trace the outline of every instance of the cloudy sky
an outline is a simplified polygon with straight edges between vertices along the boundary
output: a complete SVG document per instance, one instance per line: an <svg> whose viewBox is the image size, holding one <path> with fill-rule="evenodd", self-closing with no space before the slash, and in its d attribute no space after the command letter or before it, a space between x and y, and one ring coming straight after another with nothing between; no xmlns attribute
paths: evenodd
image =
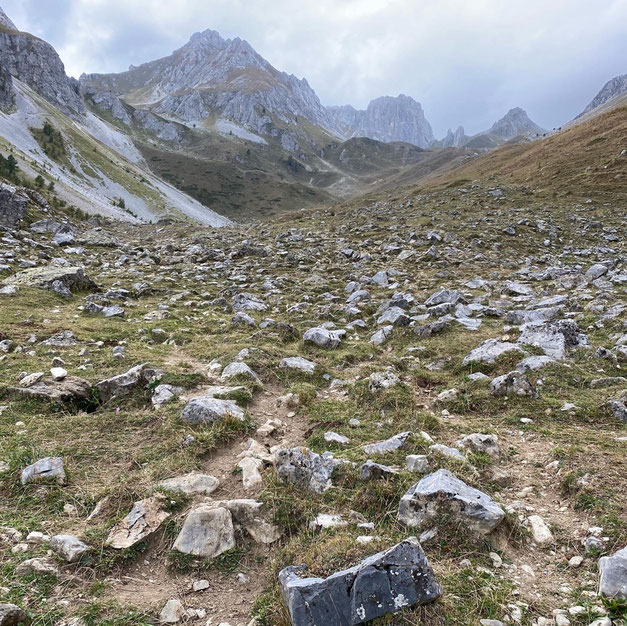
<svg viewBox="0 0 627 626"><path fill-rule="evenodd" d="M209 28L217 30L225 37L240 37L249 41L255 49L277 68L307 79L324 104L346 104L364 108L372 97L405 93L420 101L437 137L444 135L447 128L463 124L468 135L488 127L511 107L522 106L534 121L546 128L557 126L577 115L610 77L627 72L627 0L0 0L0 4L20 29L35 33L55 46L71 75L95 72L115 72L165 55L184 44L193 32Z"/></svg>

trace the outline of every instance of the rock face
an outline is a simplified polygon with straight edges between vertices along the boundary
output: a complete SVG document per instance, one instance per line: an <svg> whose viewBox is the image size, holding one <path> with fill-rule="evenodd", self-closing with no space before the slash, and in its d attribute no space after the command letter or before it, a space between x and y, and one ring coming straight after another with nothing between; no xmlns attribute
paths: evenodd
<svg viewBox="0 0 627 626"><path fill-rule="evenodd" d="M15 94L11 75L7 67L0 62L0 111L8 111L15 105Z"/></svg>
<svg viewBox="0 0 627 626"><path fill-rule="evenodd" d="M287 567L278 574L282 594L293 624L300 626L354 626L397 611L402 608L431 602L438 598L442 593L419 542L411 537L386 551L373 555L354 567L334 574L325 579L315 578L300 578L307 568L303 565Z"/></svg>
<svg viewBox="0 0 627 626"><path fill-rule="evenodd" d="M14 187L8 184L0 183L0 228L15 229L25 216L28 202L28 198ZM0 108L2 108L2 73L0 68Z"/></svg>
<svg viewBox="0 0 627 626"><path fill-rule="evenodd" d="M439 146L443 148L454 147L460 147L464 145L468 138L465 134L464 127L460 125L454 133L451 129L448 129L447 134L443 139L438 142Z"/></svg>
<svg viewBox="0 0 627 626"><path fill-rule="evenodd" d="M600 580L599 583L599 593L604 596L614 598L621 600L627 600L627 547L610 556L600 558L599 563Z"/></svg>
<svg viewBox="0 0 627 626"><path fill-rule="evenodd" d="M0 66L4 67L14 77L25 83L56 107L68 115L75 117L83 115L85 111L84 105L78 91L78 83L66 75L64 65L53 47L44 41L28 33L19 32L8 18L4 16L8 23L4 23L5 28L0 28Z"/></svg>
<svg viewBox="0 0 627 626"><path fill-rule="evenodd" d="M193 35L188 43L168 56L130 69L125 73L102 75L94 74L80 76L81 88L125 97L135 106L150 107L154 113L187 122L197 122L213 114L235 122L263 134L270 133L274 128L271 114L286 124L296 124L297 118L301 117L316 125L333 130L333 120L307 82L278 71L252 48L249 43L240 39L224 39L215 31L207 30ZM290 149L289 133L285 133L285 147Z"/></svg>
<svg viewBox="0 0 627 626"><path fill-rule="evenodd" d="M385 142L401 141L409 143L425 148L431 144L434 138L432 128L426 119L421 105L410 97L402 94L397 97L384 96L371 101L366 110L357 110L349 105L334 107L327 107L337 127L347 139L353 137L366 137Z"/></svg>
<svg viewBox="0 0 627 626"><path fill-rule="evenodd" d="M422 528L437 520L442 514L448 514L462 521L478 533L486 534L492 531L503 519L505 515L502 509L486 494L466 484L447 470L441 469L434 473L426 476L407 491L400 501L398 518L400 522L413 527Z"/></svg>
<svg viewBox="0 0 627 626"><path fill-rule="evenodd" d="M615 77L608 81L599 92L576 119L584 115L601 106L615 97L622 94L627 93L627 74L623 74Z"/></svg>

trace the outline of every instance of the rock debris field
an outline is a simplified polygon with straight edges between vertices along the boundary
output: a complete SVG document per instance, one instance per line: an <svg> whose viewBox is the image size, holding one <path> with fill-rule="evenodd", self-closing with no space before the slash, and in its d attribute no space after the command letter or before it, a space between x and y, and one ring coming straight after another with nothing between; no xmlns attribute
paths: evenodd
<svg viewBox="0 0 627 626"><path fill-rule="evenodd" d="M4 186L0 199L0 625L193 624L200 626L338 626L363 624L606 626L625 623L627 592L627 319L624 211L591 201L539 200L524 189L467 184L438 191L373 198L337 208L295 213L272 222L216 229L169 221L135 226L97 218L79 220L47 205L42 196Z"/></svg>

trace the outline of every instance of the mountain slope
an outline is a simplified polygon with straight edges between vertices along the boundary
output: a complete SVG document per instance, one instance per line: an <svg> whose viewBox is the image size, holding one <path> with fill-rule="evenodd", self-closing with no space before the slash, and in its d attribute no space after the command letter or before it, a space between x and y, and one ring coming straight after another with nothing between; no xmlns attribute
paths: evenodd
<svg viewBox="0 0 627 626"><path fill-rule="evenodd" d="M82 115L85 109L79 94L77 82L66 75L64 66L58 55L52 46L46 42L28 33L18 31L3 11L0 17L0 64L13 76L19 79L45 98L56 107L68 115L75 117Z"/></svg>
<svg viewBox="0 0 627 626"><path fill-rule="evenodd" d="M400 141L413 144L423 148L429 147L434 138L432 128L426 119L421 105L410 97L402 94L397 97L384 96L371 101L366 110L358 110L348 105L327 108L334 120L335 125L345 137L366 137L385 142Z"/></svg>
<svg viewBox="0 0 627 626"><path fill-rule="evenodd" d="M627 74L617 76L608 81L583 111L575 119L579 118L604 105L616 97L627 93Z"/></svg>
<svg viewBox="0 0 627 626"><path fill-rule="evenodd" d="M627 106L621 106L534 142L509 143L444 175L436 175L429 181L421 181L430 185L459 184L473 180L496 181L501 184L525 184L537 194L551 196L565 194L586 198L611 199L627 197L627 158L624 141L627 134Z"/></svg>

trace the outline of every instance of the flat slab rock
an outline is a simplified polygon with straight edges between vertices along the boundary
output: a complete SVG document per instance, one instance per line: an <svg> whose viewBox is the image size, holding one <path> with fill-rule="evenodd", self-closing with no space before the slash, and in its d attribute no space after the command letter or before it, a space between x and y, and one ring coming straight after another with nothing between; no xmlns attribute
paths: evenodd
<svg viewBox="0 0 627 626"><path fill-rule="evenodd" d="M503 519L505 514L501 507L486 494L468 485L444 468L426 476L413 486L402 496L399 506L398 520L408 526L422 528L436 521L441 516L447 514L464 521L475 531L481 534L489 534Z"/></svg>
<svg viewBox="0 0 627 626"><path fill-rule="evenodd" d="M4 284L8 285L37 287L49 290L53 288L53 283L58 281L71 292L78 291L94 291L97 287L93 280L86 275L82 267L61 267L50 266L46 267L39 267L29 268L10 277L5 280Z"/></svg>
<svg viewBox="0 0 627 626"><path fill-rule="evenodd" d="M41 378L32 384L28 384L29 381L25 381L29 386L20 385L10 388L10 391L26 396L40 398L56 402L65 402L73 400L87 399L90 395L92 390L92 386L87 380L73 376L68 376L60 380L55 380L51 377Z"/></svg>
<svg viewBox="0 0 627 626"><path fill-rule="evenodd" d="M440 596L442 592L417 538L410 537L389 549L369 557L354 567L333 574L327 578L300 578L306 570L306 566L290 566L282 570L278 575L284 601L294 626L354 626L397 611L403 608L432 602Z"/></svg>
<svg viewBox="0 0 627 626"><path fill-rule="evenodd" d="M156 531L165 520L170 517L170 513L165 510L166 500L162 495L156 495L140 501L135 502L131 510L111 531L106 541L107 546L117 549L128 548L138 543Z"/></svg>
<svg viewBox="0 0 627 626"><path fill-rule="evenodd" d="M244 422L245 416L244 411L233 401L217 399L210 396L203 396L191 400L182 411L181 416L182 421L190 425L196 425L216 422L231 417Z"/></svg>

